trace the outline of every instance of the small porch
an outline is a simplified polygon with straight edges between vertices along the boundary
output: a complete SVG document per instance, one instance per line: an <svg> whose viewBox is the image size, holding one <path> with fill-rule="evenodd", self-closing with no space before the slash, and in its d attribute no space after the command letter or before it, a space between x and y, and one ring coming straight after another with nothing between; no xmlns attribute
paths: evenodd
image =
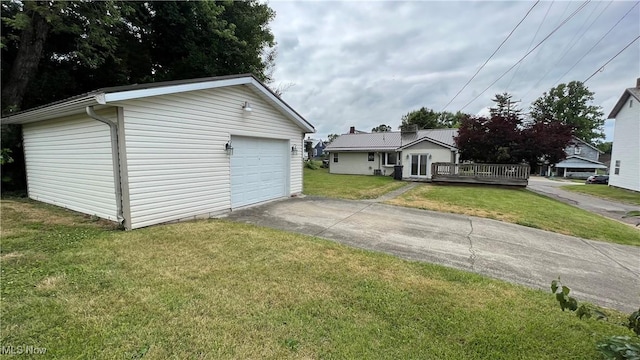
<svg viewBox="0 0 640 360"><path fill-rule="evenodd" d="M596 175L600 171L604 174L607 169L606 165L598 161L575 156L571 156L555 165L555 176L564 178L585 179L592 175Z"/></svg>
<svg viewBox="0 0 640 360"><path fill-rule="evenodd" d="M432 182L451 183L486 184L495 185L518 186L527 186L530 172L530 165L508 164L465 164L443 163L432 163Z"/></svg>

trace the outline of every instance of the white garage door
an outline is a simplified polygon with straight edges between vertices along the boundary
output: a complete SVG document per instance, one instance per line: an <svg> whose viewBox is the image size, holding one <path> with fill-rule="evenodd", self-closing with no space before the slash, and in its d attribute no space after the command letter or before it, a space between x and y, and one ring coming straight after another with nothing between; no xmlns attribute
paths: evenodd
<svg viewBox="0 0 640 360"><path fill-rule="evenodd" d="M286 196L288 174L287 169L289 161L288 141L284 140L232 136L233 153L231 157L231 206L234 208Z"/></svg>

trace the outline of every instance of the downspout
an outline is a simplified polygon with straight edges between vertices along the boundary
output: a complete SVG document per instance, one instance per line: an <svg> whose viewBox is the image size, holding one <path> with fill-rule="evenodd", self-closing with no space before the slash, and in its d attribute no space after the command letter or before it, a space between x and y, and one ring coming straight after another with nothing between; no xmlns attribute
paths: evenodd
<svg viewBox="0 0 640 360"><path fill-rule="evenodd" d="M121 171L119 156L119 154L117 124L109 119L102 117L95 113L93 106L86 106L86 113L92 118L108 125L110 129L110 134L112 158L114 178L114 184L116 201L117 211L117 220L120 225L124 224L124 219L122 205Z"/></svg>

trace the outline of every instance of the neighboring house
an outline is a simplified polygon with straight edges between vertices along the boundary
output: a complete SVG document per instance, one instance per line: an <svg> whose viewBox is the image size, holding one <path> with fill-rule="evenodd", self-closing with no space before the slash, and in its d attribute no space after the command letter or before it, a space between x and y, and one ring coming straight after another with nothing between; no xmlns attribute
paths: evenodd
<svg viewBox="0 0 640 360"><path fill-rule="evenodd" d="M128 230L170 221L215 216L243 206L293 195L302 192L302 150L304 134L315 132L314 127L252 75L239 75L106 88L15 114L2 119L2 124L22 124L29 198L119 222Z"/></svg>
<svg viewBox="0 0 640 360"><path fill-rule="evenodd" d="M324 150L326 146L326 143L322 140L320 139L316 139L308 138L304 140L305 143L305 151L307 148L308 143L312 144L310 145L312 149L312 158L317 158L323 155ZM305 152L304 159L308 159L309 155L306 151Z"/></svg>
<svg viewBox="0 0 640 360"><path fill-rule="evenodd" d="M608 117L615 118L613 146L612 151L609 185L622 188L636 191L640 191L640 78L637 78L636 88L629 88L625 90Z"/></svg>
<svg viewBox="0 0 640 360"><path fill-rule="evenodd" d="M322 156L327 145L326 144L323 140L319 140L313 147L313 155L314 157L318 157Z"/></svg>
<svg viewBox="0 0 640 360"><path fill-rule="evenodd" d="M604 153L594 146L574 136L572 142L565 148L566 158L562 161L554 165L555 176L569 178L574 178L585 179L589 176L595 174L599 171L606 171L607 166L599 160L600 155ZM548 175L551 170L546 164L542 169L541 174Z"/></svg>
<svg viewBox="0 0 640 360"><path fill-rule="evenodd" d="M325 151L329 153L329 172L337 174L392 175L396 165L402 166L402 179L431 179L431 163L436 162L450 162L457 163L459 159L458 152L453 138L457 135L457 129L434 129L408 132L352 133L341 135L326 147Z"/></svg>

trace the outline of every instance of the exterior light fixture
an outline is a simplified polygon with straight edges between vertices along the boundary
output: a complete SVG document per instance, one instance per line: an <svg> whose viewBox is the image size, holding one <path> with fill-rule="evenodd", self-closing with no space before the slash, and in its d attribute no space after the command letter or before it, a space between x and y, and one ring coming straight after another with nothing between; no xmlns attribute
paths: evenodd
<svg viewBox="0 0 640 360"><path fill-rule="evenodd" d="M243 110L247 112L251 112L252 110L250 103L247 101L245 101L242 107Z"/></svg>
<svg viewBox="0 0 640 360"><path fill-rule="evenodd" d="M228 155L232 155L233 153L233 148L231 144L231 141L228 141L225 145L225 149Z"/></svg>
<svg viewBox="0 0 640 360"><path fill-rule="evenodd" d="M296 155L298 152L297 146L295 145L294 144L291 148L291 151L292 155Z"/></svg>

